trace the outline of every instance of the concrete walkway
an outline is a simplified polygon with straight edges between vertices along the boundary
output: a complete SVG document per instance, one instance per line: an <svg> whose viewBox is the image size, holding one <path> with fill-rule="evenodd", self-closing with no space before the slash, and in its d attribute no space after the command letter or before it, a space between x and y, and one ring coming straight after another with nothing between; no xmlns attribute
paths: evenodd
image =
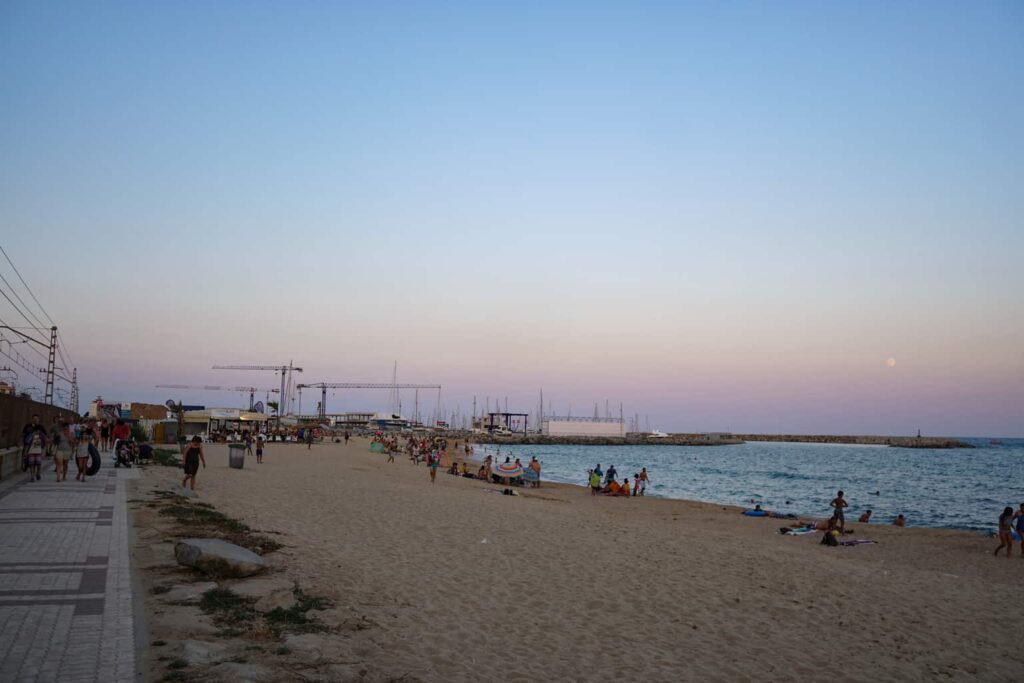
<svg viewBox="0 0 1024 683"><path fill-rule="evenodd" d="M42 480L30 482L22 472L0 483L0 682L41 682L132 681L136 679L136 646L129 558L126 479L139 477L139 470L114 469L106 456L100 473L84 482L74 481L75 463L70 464L68 481L55 483L52 460L44 460Z"/></svg>

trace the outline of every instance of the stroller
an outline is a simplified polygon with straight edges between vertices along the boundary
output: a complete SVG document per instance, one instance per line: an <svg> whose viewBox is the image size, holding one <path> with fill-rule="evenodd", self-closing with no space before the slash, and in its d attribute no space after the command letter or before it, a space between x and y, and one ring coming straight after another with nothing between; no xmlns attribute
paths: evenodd
<svg viewBox="0 0 1024 683"><path fill-rule="evenodd" d="M112 451L112 457L115 468L124 467L131 468L133 462L137 462L137 457L135 445L133 440L130 438L125 440L120 439L115 441Z"/></svg>

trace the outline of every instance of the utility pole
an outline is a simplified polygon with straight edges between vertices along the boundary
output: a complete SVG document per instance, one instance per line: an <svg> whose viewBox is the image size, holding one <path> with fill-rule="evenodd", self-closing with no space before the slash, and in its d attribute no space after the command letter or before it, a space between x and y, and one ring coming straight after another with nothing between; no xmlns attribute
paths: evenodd
<svg viewBox="0 0 1024 683"><path fill-rule="evenodd" d="M49 347L49 353L46 374L46 382L44 403L53 405L54 374L55 370L55 359L57 348L57 326L51 326L51 335Z"/></svg>
<svg viewBox="0 0 1024 683"><path fill-rule="evenodd" d="M77 414L79 411L79 392L77 380L77 368L74 368L72 374L72 383L70 405L71 410Z"/></svg>

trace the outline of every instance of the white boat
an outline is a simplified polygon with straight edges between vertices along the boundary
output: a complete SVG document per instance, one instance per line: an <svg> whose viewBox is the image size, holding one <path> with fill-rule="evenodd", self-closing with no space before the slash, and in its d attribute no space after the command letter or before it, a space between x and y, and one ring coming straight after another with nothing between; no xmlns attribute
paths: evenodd
<svg viewBox="0 0 1024 683"><path fill-rule="evenodd" d="M670 436L666 433L656 429L651 431L648 435L649 438L667 438Z"/></svg>

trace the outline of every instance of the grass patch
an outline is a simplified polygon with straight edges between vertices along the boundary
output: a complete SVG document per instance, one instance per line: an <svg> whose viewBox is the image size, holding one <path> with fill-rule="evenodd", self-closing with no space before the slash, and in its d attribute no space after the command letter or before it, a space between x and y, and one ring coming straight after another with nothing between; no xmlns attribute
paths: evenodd
<svg viewBox="0 0 1024 683"><path fill-rule="evenodd" d="M264 615L268 625L272 631L278 634L285 630L293 632L307 633L320 632L328 630L326 626L318 622L315 617L308 614L311 610L324 610L332 604L325 598L305 594L297 584L293 588L296 604L289 608L277 608Z"/></svg>
<svg viewBox="0 0 1024 683"><path fill-rule="evenodd" d="M176 503L159 509L160 514L173 517L179 523L188 526L209 526L227 533L239 533L251 531L249 527L241 521L231 518L209 507L204 507L191 504Z"/></svg>
<svg viewBox="0 0 1024 683"><path fill-rule="evenodd" d="M199 604L201 610L205 613L212 615L215 622L222 625L232 626L251 622L259 617L259 613L254 609L254 599L238 595L229 589L217 587L204 593Z"/></svg>
<svg viewBox="0 0 1024 683"><path fill-rule="evenodd" d="M194 535L200 532L216 537L246 548L261 556L284 547L281 543L264 535L256 533L243 522L223 514L215 509L209 503L195 502L169 492L158 492L161 496L163 505L158 505L159 514L171 517L181 525L188 528L188 533Z"/></svg>
<svg viewBox="0 0 1024 683"><path fill-rule="evenodd" d="M160 448L153 448L153 462L158 465L176 467L181 467L182 464L180 459L178 458L178 454L171 450Z"/></svg>

